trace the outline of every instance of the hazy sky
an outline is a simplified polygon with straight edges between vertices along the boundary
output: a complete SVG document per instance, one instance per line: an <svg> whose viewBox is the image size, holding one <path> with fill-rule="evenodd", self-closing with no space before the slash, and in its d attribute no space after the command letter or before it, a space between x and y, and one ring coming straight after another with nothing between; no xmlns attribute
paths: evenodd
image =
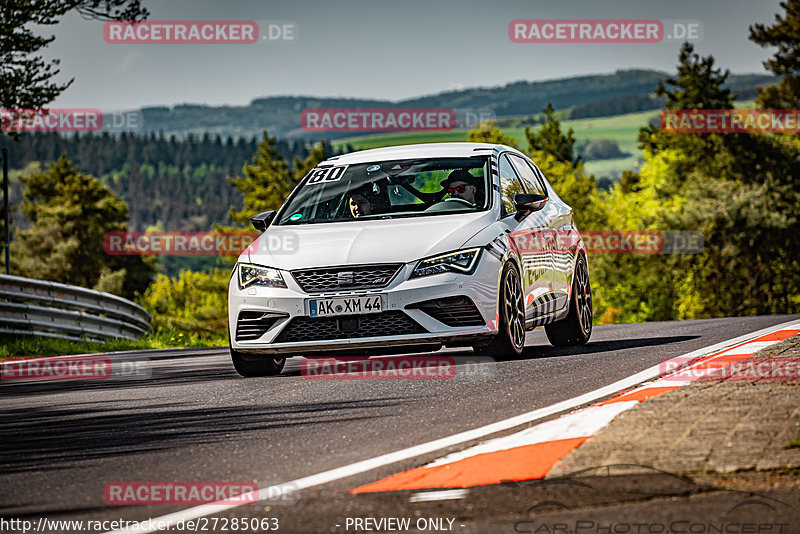
<svg viewBox="0 0 800 534"><path fill-rule="evenodd" d="M297 22L299 37L294 43L233 45L215 44L189 45L107 44L103 37L103 23L69 15L58 25L42 29L57 36L45 56L61 58L62 78L76 77L74 84L53 104L60 107L91 107L106 110L186 103L244 105L254 98L276 95L307 95L399 99L466 87L499 85L518 80L540 80L632 68L675 69L679 42L648 44L522 44L510 42L507 32L511 19L624 19L701 20L704 38L695 44L699 54L713 54L719 65L736 73L764 72L761 62L772 53L747 40L748 26L755 22L771 22L780 10L777 0L479 0L312 1L222 0L164 0L144 2L151 12L150 20L280 20Z"/></svg>

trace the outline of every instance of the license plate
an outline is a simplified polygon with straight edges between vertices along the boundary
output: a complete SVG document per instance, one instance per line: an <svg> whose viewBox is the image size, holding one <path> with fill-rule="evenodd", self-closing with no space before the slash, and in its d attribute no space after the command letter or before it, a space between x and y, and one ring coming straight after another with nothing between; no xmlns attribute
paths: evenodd
<svg viewBox="0 0 800 534"><path fill-rule="evenodd" d="M309 299L309 317L320 317L372 313L377 313L382 311L382 303L380 295L369 295L371 296L353 297L344 297L320 299Z"/></svg>

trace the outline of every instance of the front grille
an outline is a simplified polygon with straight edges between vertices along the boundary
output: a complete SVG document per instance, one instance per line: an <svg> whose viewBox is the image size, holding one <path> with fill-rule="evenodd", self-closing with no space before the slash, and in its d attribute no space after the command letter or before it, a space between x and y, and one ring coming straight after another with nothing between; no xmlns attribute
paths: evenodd
<svg viewBox="0 0 800 534"><path fill-rule="evenodd" d="M258 339L272 327L281 317L273 314L255 311L241 311L238 317L236 332L236 341L250 341Z"/></svg>
<svg viewBox="0 0 800 534"><path fill-rule="evenodd" d="M455 296L419 302L408 306L406 308L418 309L426 313L435 319L450 327L481 326L486 324L478 309L470 298L463 296Z"/></svg>
<svg viewBox="0 0 800 534"><path fill-rule="evenodd" d="M387 286L403 264L395 264L384 264L307 269L291 271L292 275L303 290L310 293L382 288Z"/></svg>
<svg viewBox="0 0 800 534"><path fill-rule="evenodd" d="M403 311L387 311L381 313L318 318L304 317L294 317L275 339L274 343L282 343L374 337L422 333L427 331Z"/></svg>

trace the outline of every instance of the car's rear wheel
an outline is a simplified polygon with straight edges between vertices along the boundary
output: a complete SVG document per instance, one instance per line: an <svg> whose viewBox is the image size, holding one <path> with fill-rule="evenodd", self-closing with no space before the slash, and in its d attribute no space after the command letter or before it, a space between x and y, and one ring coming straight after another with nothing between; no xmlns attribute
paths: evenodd
<svg viewBox="0 0 800 534"><path fill-rule="evenodd" d="M499 316L498 333L488 345L473 347L477 354L489 356L499 360L518 357L523 354L525 338L525 314L521 282L519 272L514 264L508 262L504 267L499 294Z"/></svg>
<svg viewBox="0 0 800 534"><path fill-rule="evenodd" d="M279 374L283 369L287 358L278 358L267 356L250 355L236 351L231 348L230 351L232 362L236 370L241 376L246 377L272 376Z"/></svg>
<svg viewBox="0 0 800 534"><path fill-rule="evenodd" d="M568 315L560 321L545 326L546 335L551 344L558 347L582 345L588 342L592 329L592 317L593 311L591 289L585 256L579 255L576 264L572 287L572 293Z"/></svg>

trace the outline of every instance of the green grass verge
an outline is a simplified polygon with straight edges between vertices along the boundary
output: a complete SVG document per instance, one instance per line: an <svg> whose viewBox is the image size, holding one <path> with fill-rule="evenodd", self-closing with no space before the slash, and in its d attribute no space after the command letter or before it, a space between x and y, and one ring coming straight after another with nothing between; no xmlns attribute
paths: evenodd
<svg viewBox="0 0 800 534"><path fill-rule="evenodd" d="M196 335L161 331L144 337L136 341L120 340L109 340L104 343L100 343L88 341L74 341L53 338L30 336L0 336L0 361L14 359L20 359L49 356L109 352L115 351L202 347L215 346L227 346L227 339L224 335L216 338L200 337Z"/></svg>

